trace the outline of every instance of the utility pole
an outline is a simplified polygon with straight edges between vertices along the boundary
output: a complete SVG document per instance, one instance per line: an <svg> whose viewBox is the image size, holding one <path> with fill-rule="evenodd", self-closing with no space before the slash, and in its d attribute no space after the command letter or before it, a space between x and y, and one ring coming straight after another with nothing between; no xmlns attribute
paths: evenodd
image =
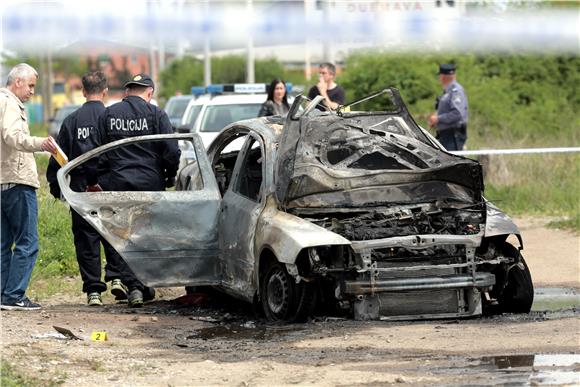
<svg viewBox="0 0 580 387"><path fill-rule="evenodd" d="M48 49L45 53L40 59L40 78L42 100L43 112L43 121L46 125L53 116L52 97L53 80L52 71L52 59L50 49Z"/></svg>
<svg viewBox="0 0 580 387"><path fill-rule="evenodd" d="M204 39L204 86L208 87L211 83L211 61L210 44L209 37L206 36Z"/></svg>
<svg viewBox="0 0 580 387"><path fill-rule="evenodd" d="M248 32L247 49L246 74L246 83L255 83L255 73L254 69L255 63L254 51L253 42L253 35L252 27L251 24ZM248 20L250 21L250 25L253 20L253 0L247 0L246 3Z"/></svg>
<svg viewBox="0 0 580 387"><path fill-rule="evenodd" d="M327 33L328 34L323 34L323 61L334 63L334 59L333 55L332 46L331 35ZM330 19L330 0L322 0L323 14L323 24L325 31L329 31Z"/></svg>
<svg viewBox="0 0 580 387"><path fill-rule="evenodd" d="M208 87L211 83L211 63L210 40L210 31L207 31L204 38L204 86ZM209 10L209 1L204 2L204 14L205 22L209 24L210 13Z"/></svg>
<svg viewBox="0 0 580 387"><path fill-rule="evenodd" d="M310 81L312 76L311 65L311 40L308 33L305 42L305 46L304 69L304 75L307 81ZM310 23L311 7L314 7L309 0L304 0L304 12L306 23Z"/></svg>
<svg viewBox="0 0 580 387"><path fill-rule="evenodd" d="M157 63L156 63L158 58L156 56L155 52L155 48L151 42L149 45L149 50L150 72L150 76L151 76L154 83L157 84L158 80ZM154 98L157 99L159 87L155 87L154 90Z"/></svg>

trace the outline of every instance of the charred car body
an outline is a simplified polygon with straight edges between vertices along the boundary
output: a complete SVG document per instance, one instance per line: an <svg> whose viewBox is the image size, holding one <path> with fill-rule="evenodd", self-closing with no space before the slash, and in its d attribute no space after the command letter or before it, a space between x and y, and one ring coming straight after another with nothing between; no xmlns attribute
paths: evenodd
<svg viewBox="0 0 580 387"><path fill-rule="evenodd" d="M388 89L333 112L320 112L314 108L319 101L297 97L287 117L266 117L237 122L224 129L205 152L196 134L149 136L108 144L74 160L58 173L64 198L116 248L137 275L147 286L212 285L238 298L259 304L270 321L299 321L308 318L319 304L329 310L348 312L357 319L395 319L475 316L482 313L529 312L533 299L533 286L528 268L520 252L523 244L517 226L502 212L484 199L481 164L449 153L413 121L396 89ZM81 193L70 191L66 182L71 170L108 150L137 141L168 139L191 140L197 159L180 170L176 192L115 192ZM381 100L382 111L355 110L352 108ZM518 249L506 241L511 235L520 244Z"/></svg>

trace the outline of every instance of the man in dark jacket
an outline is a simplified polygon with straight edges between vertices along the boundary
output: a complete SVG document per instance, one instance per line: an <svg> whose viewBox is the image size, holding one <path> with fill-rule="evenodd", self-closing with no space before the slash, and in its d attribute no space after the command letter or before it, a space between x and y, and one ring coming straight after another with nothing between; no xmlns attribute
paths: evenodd
<svg viewBox="0 0 580 387"><path fill-rule="evenodd" d="M126 289L122 283L120 256L105 239L100 236L96 230L75 211L71 208L72 226L76 255L83 283L83 292L87 293L88 303L91 307L102 305L101 295L107 288L106 284L101 281L101 268L100 243L103 243L107 263L105 267L105 282L111 281L111 292L115 295L117 300L127 299ZM89 72L82 77L83 94L87 101L83 106L65 118L58 133L57 142L69 159L75 158L91 150L96 147L95 134L99 116L105 112L103 101L107 94L107 81L103 72ZM61 194L56 175L60 167L55 159L51 157L46 174L50 187L50 192L55 198L60 199ZM84 192L87 185L84 168L82 166L72 171L70 187L73 191ZM102 184L108 189L106 179L102 178Z"/></svg>
<svg viewBox="0 0 580 387"><path fill-rule="evenodd" d="M344 104L345 98L345 92L343 88L335 83L336 69L334 64L326 62L319 65L319 81L315 86L311 87L308 94L308 98L313 99L319 95L325 97L317 107L320 110L325 110L322 105L331 110L336 110L339 106Z"/></svg>
<svg viewBox="0 0 580 387"><path fill-rule="evenodd" d="M109 186L112 191L161 191L174 185L176 175L179 163L180 151L176 140L140 143L114 149L106 153L110 174ZM108 107L100 117L97 130L99 145L123 139L139 136L157 134L172 134L173 130L167 114L156 106L150 103L154 89L154 83L147 74L138 74L125 84L126 92L126 97L120 102ZM130 278L122 278L129 289L129 307L140 307L147 300L149 291L133 274ZM100 178L92 167L88 174L89 191L100 191Z"/></svg>

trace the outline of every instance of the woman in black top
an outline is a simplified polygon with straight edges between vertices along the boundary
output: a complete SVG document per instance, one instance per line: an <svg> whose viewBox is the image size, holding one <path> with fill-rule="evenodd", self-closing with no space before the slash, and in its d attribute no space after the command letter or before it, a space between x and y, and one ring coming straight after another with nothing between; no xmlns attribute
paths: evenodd
<svg viewBox="0 0 580 387"><path fill-rule="evenodd" d="M271 82L267 91L267 101L263 103L259 113L259 117L265 116L269 116L278 115L282 116L286 114L289 110L289 105L287 99L286 86L284 81L278 78L274 78Z"/></svg>

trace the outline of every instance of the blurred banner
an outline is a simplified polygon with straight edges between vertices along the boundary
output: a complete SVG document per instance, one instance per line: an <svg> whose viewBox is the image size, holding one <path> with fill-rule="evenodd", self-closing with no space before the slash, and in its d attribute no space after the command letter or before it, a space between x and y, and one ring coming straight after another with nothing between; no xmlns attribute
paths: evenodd
<svg viewBox="0 0 580 387"><path fill-rule="evenodd" d="M579 53L579 7L572 6L562 9L539 2L508 1L396 0L359 0L251 1L188 1L184 0L150 1L134 0L66 1L19 1L3 0L0 6L2 29L2 49L21 52L50 48L57 51L77 42L103 40L144 47L162 44L167 51L203 52L204 42L208 38L212 50L244 48L250 36L255 47L309 43L351 44L402 50L438 51L443 50L495 51L553 51Z"/></svg>

